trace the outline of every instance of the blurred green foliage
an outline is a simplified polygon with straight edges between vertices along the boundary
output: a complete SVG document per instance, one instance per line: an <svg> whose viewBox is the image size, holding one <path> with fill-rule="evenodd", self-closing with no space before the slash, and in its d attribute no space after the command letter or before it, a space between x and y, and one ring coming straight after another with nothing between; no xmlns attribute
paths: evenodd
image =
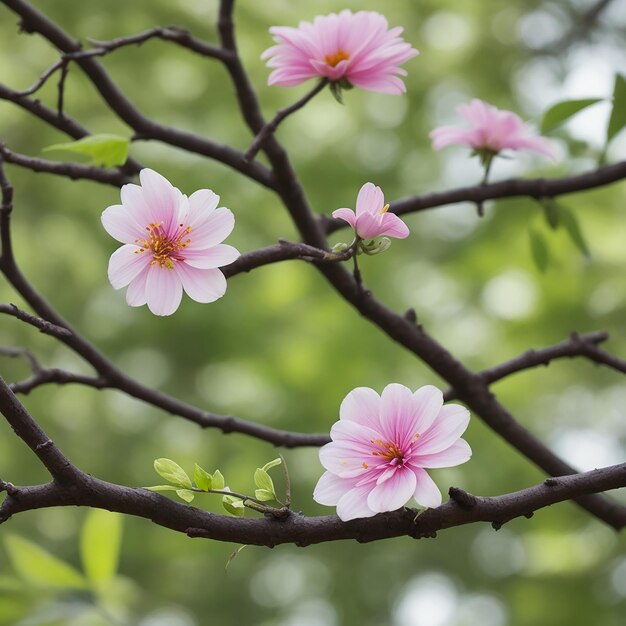
<svg viewBox="0 0 626 626"><path fill-rule="evenodd" d="M626 612L626 541L568 502L506 525L498 534L485 525L443 531L435 541L402 539L365 545L341 543L308 547L248 548L224 571L233 546L181 536L141 519L126 518L119 569L127 582L120 594L133 624L180 626L199 624L278 626L466 626L621 626ZM106 278L106 261L117 245L100 227L99 214L119 199L118 190L83 181L75 182L7 167L16 191L14 221L15 250L23 271L71 322L133 377L200 406L281 428L311 432L329 431L344 395L355 386L443 384L432 372L347 307L313 268L299 262L281 263L232 279L225 298L208 306L185 299L176 315L162 319L126 306L123 293L112 290ZM543 54L573 27L571 16L591 1L495 0L390 0L386 3L327 0L311 3L266 0L238 3L239 48L268 116L309 89L268 88L260 53L272 43L266 28L345 8L383 10L392 25L400 24L421 55L408 63L407 95L400 98L351 90L341 107L327 91L283 124L278 135L290 152L313 207L321 213L353 204L360 185L370 179L383 187L389 199L478 182L481 168L460 148L433 153L427 134L436 125L455 122L455 105L477 96L539 124L543 111L558 101L611 96L615 70L624 56L624 3L614 2L589 41ZM368 287L397 311L414 307L423 326L474 369L492 365L530 348L561 341L570 331L609 330L609 350L626 355L625 222L626 188L620 184L559 199L579 221L592 252L588 260L576 249L564 229L550 230L540 205L522 198L487 204L482 220L470 204L446 207L408 217L411 237L360 263ZM47 432L79 467L104 479L130 485L150 485L155 457L172 457L185 466L221 467L231 483L252 491L252 472L274 454L267 445L242 436L204 430L114 392L67 386L41 388L23 400ZM579 360L562 361L499 383L494 389L521 422L582 470L623 460L626 446L626 388L622 377ZM151 117L246 149L251 138L237 114L232 87L219 64L156 40L106 56L103 63L139 108ZM236 214L237 226L229 242L244 251L297 235L277 197L220 165L155 142L135 142L129 154L161 172L185 192L211 187ZM59 1L35 3L78 38L110 39L161 24L179 24L215 41L216 0L110 0L106 3ZM452 484L489 496L538 483L543 475L475 418L466 435L475 453L468 465L432 473L443 491ZM494 163L492 180L514 175L553 177L592 169L602 153L610 105L600 102L555 131L559 160L554 164L525 155ZM53 509L21 514L0 528L0 536L20 535L79 569L78 536L86 511ZM0 6L0 81L25 89L58 57L38 36L18 35L15 16ZM0 101L0 137L12 149L34 155L67 138L12 105ZM66 110L94 132L130 136L75 67L67 77ZM47 611L36 621L23 621L41 608L19 585L5 551L0 557L0 623L85 624ZM0 345L29 345L46 365L84 371L84 365L66 349L12 319L2 319ZM0 423L0 477L22 485L46 481L45 472L5 423ZM322 471L313 448L285 452L292 476L294 508L312 515L332 512L312 502L312 488ZM528 244L529 227L543 234L552 261L544 274L534 268ZM23 362L2 360L2 376L13 381L29 374ZM608 146L607 161L625 157L623 132ZM37 96L52 107L56 102L54 79ZM92 563L84 568L98 579L114 565ZM23 304L3 282L0 301ZM221 502L207 498L200 505L219 512Z"/></svg>

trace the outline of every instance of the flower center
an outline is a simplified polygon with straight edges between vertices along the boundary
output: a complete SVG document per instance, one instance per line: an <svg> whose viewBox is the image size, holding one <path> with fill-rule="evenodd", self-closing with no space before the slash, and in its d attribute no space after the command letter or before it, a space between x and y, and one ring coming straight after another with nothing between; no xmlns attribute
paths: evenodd
<svg viewBox="0 0 626 626"><path fill-rule="evenodd" d="M404 453L396 443L389 441L384 442L379 439L370 441L374 444L379 447L372 451L372 455L381 457L385 459L393 465L404 464Z"/></svg>
<svg viewBox="0 0 626 626"><path fill-rule="evenodd" d="M140 246L139 250L135 251L136 255L149 251L152 253L152 257L151 265L159 265L163 268L168 269L174 269L174 262L184 259L180 252L190 244L191 239L185 236L192 232L192 227L186 227L182 224L179 224L180 231L172 235L164 230L162 223L151 223L146 229L148 236L144 239L138 239L135 243Z"/></svg>
<svg viewBox="0 0 626 626"><path fill-rule="evenodd" d="M341 49L332 54L327 55L326 54L324 58L327 64L333 68L337 66L341 61L347 60L351 57L348 53Z"/></svg>

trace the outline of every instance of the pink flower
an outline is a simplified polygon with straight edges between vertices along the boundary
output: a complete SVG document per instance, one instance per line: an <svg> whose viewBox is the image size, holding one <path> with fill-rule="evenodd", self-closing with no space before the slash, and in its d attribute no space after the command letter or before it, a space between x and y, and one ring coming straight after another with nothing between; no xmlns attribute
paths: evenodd
<svg viewBox="0 0 626 626"><path fill-rule="evenodd" d="M158 173L150 169L143 169L139 174L141 185L127 184L121 188L121 204L108 207L102 214L102 224L109 234L124 245L114 252L109 261L108 276L113 288L118 289L128 286L126 301L131 306L140 306L147 303L151 312L161 316L173 314L180 305L183 288L192 299L204 303L212 302L223 296L226 290L226 279L218 268L230 264L239 257L239 252L231 246L220 243L234 230L234 216L228 208L216 208L220 197L208 189L198 190L188 198Z"/></svg>
<svg viewBox="0 0 626 626"><path fill-rule="evenodd" d="M433 148L437 150L450 145L466 145L477 151L483 151L489 154L495 155L506 149L517 150L525 149L534 151L554 159L554 153L548 140L540 136L533 136L527 125L514 113L499 109L475 98L469 105L461 105L457 109L460 115L470 123L471 129L451 126L445 126L434 129L429 135L432 140Z"/></svg>
<svg viewBox="0 0 626 626"><path fill-rule="evenodd" d="M326 471L319 480L314 492L314 499L320 504L337 507L337 514L343 521L372 516L380 512L396 510L404 505L413 497L419 505L432 508L439 506L442 500L441 493L425 469L456 466L465 462L471 457L471 450L467 442L459 438L468 426L469 412L462 406L451 404L443 406L442 392L433 386L425 386L412 393L405 385L389 384L380 396L370 388L356 388L347 395L340 407L340 420L333 425L331 432L332 441L320 449L320 460Z"/></svg>
<svg viewBox="0 0 626 626"><path fill-rule="evenodd" d="M356 213L350 208L340 208L331 213L334 218L342 219L349 223L361 239L369 239L383 235L401 239L406 238L409 234L409 229L399 217L392 213L388 213L389 205L384 203L384 194L380 188L369 181L360 188L356 203Z"/></svg>
<svg viewBox="0 0 626 626"><path fill-rule="evenodd" d="M271 27L270 32L278 44L266 50L261 58L268 59L267 66L274 68L268 79L269 85L293 86L315 77L325 78L332 82L345 81L352 85L371 91L398 94L406 92L405 84L397 75L406 76L406 71L399 66L419 53L399 36L403 30L399 27L388 29L388 23L385 17L376 12L360 11L354 14L347 9L339 13L316 17L313 22L301 22L298 28L284 27Z"/></svg>

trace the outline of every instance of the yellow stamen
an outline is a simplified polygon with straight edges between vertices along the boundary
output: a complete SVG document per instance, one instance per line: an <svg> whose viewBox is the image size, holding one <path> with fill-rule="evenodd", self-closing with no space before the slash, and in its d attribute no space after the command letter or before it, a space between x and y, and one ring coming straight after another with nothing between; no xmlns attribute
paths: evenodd
<svg viewBox="0 0 626 626"><path fill-rule="evenodd" d="M380 212L382 214L386 213L389 210L390 206L389 204L386 204L382 209Z"/></svg>
<svg viewBox="0 0 626 626"><path fill-rule="evenodd" d="M342 61L347 60L351 57L349 54L343 50L339 49L338 51L332 54L324 56L324 58L327 64L334 68Z"/></svg>
<svg viewBox="0 0 626 626"><path fill-rule="evenodd" d="M404 460L404 454L396 444L390 441L383 442L381 439L374 440L370 442L383 449L372 450L372 454L375 456L379 456L387 459L390 461L394 459Z"/></svg>
<svg viewBox="0 0 626 626"><path fill-rule="evenodd" d="M162 268L171 270L174 269L174 262L181 260L180 252L191 243L191 238L183 239L187 234L192 233L192 227L187 227L173 239L170 239L162 229L162 223L152 223L145 229L149 234L147 239L138 239L135 243L141 247L134 253L142 253L148 250L152 252L153 258L150 265L160 265Z"/></svg>

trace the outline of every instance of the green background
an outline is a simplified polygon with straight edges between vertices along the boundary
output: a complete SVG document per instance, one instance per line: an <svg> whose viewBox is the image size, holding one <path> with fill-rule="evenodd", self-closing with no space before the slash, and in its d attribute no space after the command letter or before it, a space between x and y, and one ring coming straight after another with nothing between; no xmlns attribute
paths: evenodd
<svg viewBox="0 0 626 626"><path fill-rule="evenodd" d="M366 545L344 542L308 547L247 548L224 570L234 546L184 537L140 519L125 518L120 574L106 606L127 624L183 626L210 624L276 626L531 626L619 626L626 615L626 540L568 502L512 522L496 533L486 524L443 531L436 540L395 539ZM176 315L158 319L145 308L133 309L108 284L105 265L117 245L99 225L102 209L119 201L119 191L87 181L74 182L9 166L7 171L15 188L14 234L16 255L23 271L65 317L131 376L199 406L280 428L310 432L328 431L347 392L357 386L445 384L346 305L312 267L297 261L277 264L231 279L224 299L204 306L185 298ZM554 43L572 28L571 16L591 3L478 0L385 1L384 14L422 54L406 64L408 95L397 97L352 90L341 107L326 91L282 126L277 134L289 151L314 209L322 214L353 203L360 185L369 180L381 185L389 199L479 182L481 170L462 147L433 153L427 134L436 125L455 122L455 106L477 96L537 123L548 105L571 97L610 96L614 72L624 55L625 4L615 1L589 40L554 51ZM488 203L482 220L472 205L460 204L407 217L412 234L382 255L361 261L365 282L382 301L400 311L413 306L425 328L471 368L486 368L528 349L561 341L572 331L609 330L609 350L626 356L624 184L562 198L580 221L593 254L587 261L561 230L549 231L539 206L526 198ZM277 456L271 446L243 436L207 431L113 391L51 386L38 389L23 401L48 434L81 469L107 480L137 486L161 482L151 468L154 457L171 457L191 472L195 461L210 470L220 467L232 489L251 491L254 468ZM621 376L578 359L560 361L497 384L493 389L519 420L581 470L623 461L626 444L626 390ZM103 60L112 76L147 116L246 149L251 137L238 116L231 86L221 65L162 41L117 51ZM276 196L219 164L155 142L137 142L130 154L166 176L185 193L211 187L236 214L236 228L228 242L246 251L297 235ZM214 42L217 3L205 0L76 2L59 0L35 3L76 37L108 39L162 24L179 24ZM258 57L272 43L266 29L273 24L291 24L342 8L382 10L380 2L312 2L240 2L236 12L240 50L268 117L310 88L266 88L268 71ZM466 434L475 454L466 466L432 472L442 491L454 484L481 495L497 495L541 482L543 475L474 417ZM556 163L524 154L494 164L493 180L515 175L556 177L595 168L610 107L604 102L555 133ZM79 610L84 597L31 587L11 589L16 576L0 544L0 624L113 624L100 614L53 617L52 606ZM15 15L0 6L0 80L17 89L27 88L58 57L42 38L17 34ZM78 534L86 511L68 508L25 513L0 527L0 541L8 532L24 536L78 567ZM0 102L0 136L12 150L35 155L66 137L8 103ZM94 132L132 135L100 101L89 83L74 66L67 81L66 111ZM29 345L46 365L88 372L76 355L9 317L0 326L0 345ZM0 476L19 485L47 481L44 470L5 423L0 423ZM314 503L310 494L322 470L314 448L285 451L293 482L294 508L310 515L333 512ZM542 232L550 245L551 265L543 275L532 265L528 228ZM2 359L0 372L11 381L29 375L23 363ZM624 132L609 147L608 162L625 157ZM57 88L53 79L37 96L54 108ZM3 280L0 301L21 303ZM220 510L209 495L197 505ZM332 241L348 240L343 230Z"/></svg>

